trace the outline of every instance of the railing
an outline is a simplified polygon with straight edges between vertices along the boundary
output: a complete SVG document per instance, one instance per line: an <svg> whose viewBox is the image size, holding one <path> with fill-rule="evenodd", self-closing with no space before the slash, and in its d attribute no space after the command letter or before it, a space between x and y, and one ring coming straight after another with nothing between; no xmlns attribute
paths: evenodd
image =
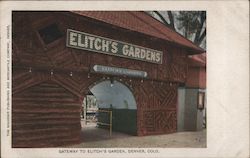
<svg viewBox="0 0 250 158"><path fill-rule="evenodd" d="M112 111L110 110L97 110L97 112L100 112L109 113L109 120L110 118L109 123L106 123L97 121L97 125L98 124L106 126L109 126L110 128L110 138L112 135Z"/></svg>

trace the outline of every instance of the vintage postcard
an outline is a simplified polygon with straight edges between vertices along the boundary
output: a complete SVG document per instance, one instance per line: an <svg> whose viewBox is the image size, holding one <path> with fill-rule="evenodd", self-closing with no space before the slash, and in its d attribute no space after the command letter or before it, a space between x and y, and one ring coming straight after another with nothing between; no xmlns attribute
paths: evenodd
<svg viewBox="0 0 250 158"><path fill-rule="evenodd" d="M6 1L2 1L0 6L1 24L1 157L8 158L115 157L245 157L249 156L249 72L249 14L248 1L141 1Z"/></svg>

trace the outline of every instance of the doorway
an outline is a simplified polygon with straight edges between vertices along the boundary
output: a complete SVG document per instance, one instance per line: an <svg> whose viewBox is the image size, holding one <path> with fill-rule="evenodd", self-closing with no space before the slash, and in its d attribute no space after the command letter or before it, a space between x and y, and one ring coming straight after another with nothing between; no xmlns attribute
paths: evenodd
<svg viewBox="0 0 250 158"><path fill-rule="evenodd" d="M82 125L83 126L90 125L88 126L96 124L97 121L96 114L98 110L98 108L96 102L96 97L89 91L87 95L84 98L82 105L81 115Z"/></svg>
<svg viewBox="0 0 250 158"><path fill-rule="evenodd" d="M112 121L112 132L119 132L130 135L137 135L137 108L135 99L133 94L130 88L122 82L113 79L111 80L103 80L97 83L90 86L88 93L84 99L83 104L83 111L82 116L86 119L86 125L85 122L82 126L83 130L90 127L90 122L92 123L92 132L94 127L97 130L109 129L109 126L103 125L102 123L108 124ZM112 115L110 118L110 113L105 111L112 111ZM91 122L91 120L95 120L93 121ZM93 122L95 122L94 126Z"/></svg>

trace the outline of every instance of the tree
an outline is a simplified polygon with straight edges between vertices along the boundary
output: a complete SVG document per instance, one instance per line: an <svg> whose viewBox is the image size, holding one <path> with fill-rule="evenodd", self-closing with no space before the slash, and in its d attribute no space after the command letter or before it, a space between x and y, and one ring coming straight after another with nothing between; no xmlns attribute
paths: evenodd
<svg viewBox="0 0 250 158"><path fill-rule="evenodd" d="M205 26L206 16L206 12L204 11L181 11L180 10L179 15L177 18L179 21L179 29L184 29L184 35L185 37L190 39L194 36L193 40L192 41L199 46L206 36L206 30Z"/></svg>
<svg viewBox="0 0 250 158"><path fill-rule="evenodd" d="M175 31L180 33L185 37L189 39L195 43L195 44L204 48L206 47L205 43L206 31L206 12L204 11L175 11L177 12L169 11L165 12L153 11L154 12L149 12L152 16L158 19L164 23L162 24L164 24Z"/></svg>
<svg viewBox="0 0 250 158"><path fill-rule="evenodd" d="M160 15L162 14L157 11L154 11L155 14L159 16L159 17L165 25L166 25L172 29L175 30L175 28L174 19L171 11L167 11L168 17L170 22L167 22L165 18L164 19L163 15Z"/></svg>

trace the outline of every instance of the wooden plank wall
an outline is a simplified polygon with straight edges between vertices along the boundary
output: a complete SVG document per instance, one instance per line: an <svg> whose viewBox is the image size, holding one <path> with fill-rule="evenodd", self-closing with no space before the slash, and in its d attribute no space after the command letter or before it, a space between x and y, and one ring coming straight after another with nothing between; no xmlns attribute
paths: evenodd
<svg viewBox="0 0 250 158"><path fill-rule="evenodd" d="M48 147L61 146L66 144L70 144L79 143L80 139L80 132L81 128L80 121L80 109L81 105L78 98L60 86L52 82L47 82L34 86L23 91L19 93L13 95L12 127L13 147Z"/></svg>

